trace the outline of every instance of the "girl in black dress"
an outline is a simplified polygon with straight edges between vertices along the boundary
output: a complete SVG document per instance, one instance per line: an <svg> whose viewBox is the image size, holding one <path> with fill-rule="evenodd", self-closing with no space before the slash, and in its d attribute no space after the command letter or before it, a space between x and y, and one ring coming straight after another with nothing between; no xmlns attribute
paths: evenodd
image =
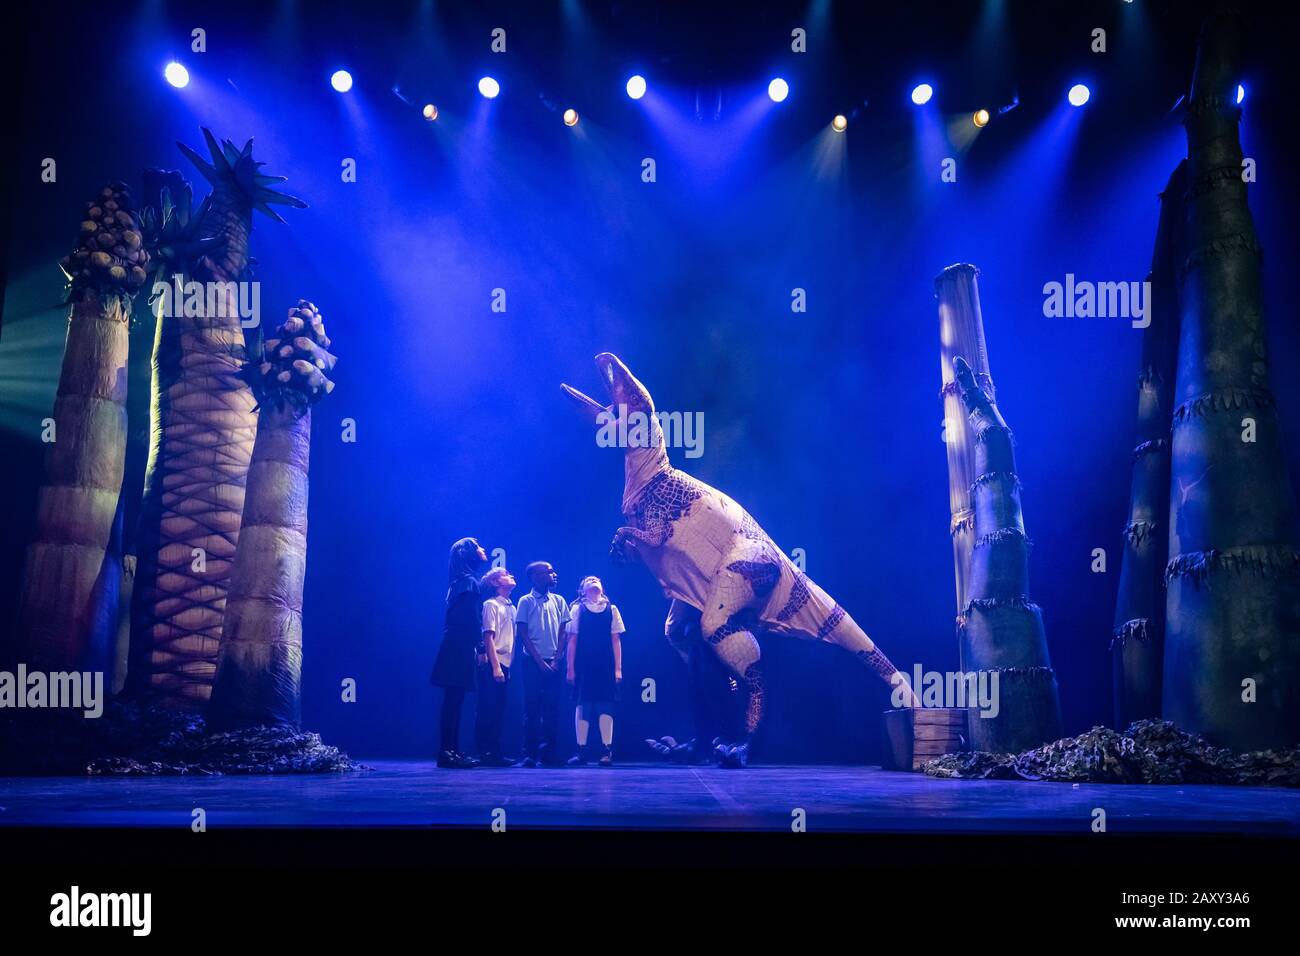
<svg viewBox="0 0 1300 956"><path fill-rule="evenodd" d="M449 587L446 597L444 636L438 651L432 674L432 683L444 689L440 720L440 750L437 761L439 768L468 769L478 766L478 760L459 752L460 720L465 694L475 689L477 648L481 641L480 623L482 602L478 581L478 571L487 561L487 554L474 538L462 538L452 546L449 564Z"/></svg>
<svg viewBox="0 0 1300 956"><path fill-rule="evenodd" d="M621 635L625 629L618 610L605 595L601 581L593 575L583 580L580 590L582 599L573 605L568 629L570 636L567 672L568 682L574 687L575 711L575 729L579 753L568 761L570 766L581 766L587 763L583 751L587 743L592 715L598 715L599 729L603 750L598 762L601 767L612 767L613 710L622 678Z"/></svg>

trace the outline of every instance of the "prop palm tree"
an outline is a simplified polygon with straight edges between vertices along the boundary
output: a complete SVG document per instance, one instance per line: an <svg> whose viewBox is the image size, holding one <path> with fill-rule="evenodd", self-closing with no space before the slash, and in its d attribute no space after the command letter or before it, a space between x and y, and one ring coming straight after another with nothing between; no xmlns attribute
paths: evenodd
<svg viewBox="0 0 1300 956"><path fill-rule="evenodd" d="M305 574L311 406L334 387L326 375L335 364L320 314L312 303L301 299L271 339L266 340L264 356L245 370L260 405L257 434L249 472L243 518L225 609L224 630L208 716L209 726L218 730L241 726L299 723L302 644L302 601Z"/></svg>
<svg viewBox="0 0 1300 956"><path fill-rule="evenodd" d="M1170 448L1169 436L1179 328L1179 311L1176 265L1180 248L1186 184L1186 162L1177 166L1161 196L1161 209L1150 276L1152 316L1143 338L1142 370L1138 382L1138 423L1128 519L1124 530L1125 544L1111 647L1113 655L1115 727L1123 730L1133 721L1160 716L1165 613L1163 576L1168 557L1167 519L1169 512Z"/></svg>
<svg viewBox="0 0 1300 956"><path fill-rule="evenodd" d="M18 618L19 658L44 669L110 669L121 575L121 496L127 427L127 363L132 295L144 284L149 257L124 184L113 183L88 204L77 249L60 263L69 281L70 316L54 412L54 435L46 456L45 480L39 492L36 533L26 555Z"/></svg>
<svg viewBox="0 0 1300 956"><path fill-rule="evenodd" d="M248 467L256 431L255 399L241 373L246 353L235 282L243 279L249 262L249 237L255 208L283 222L271 204L306 207L302 201L267 188L284 178L262 175L251 155L251 139L241 151L228 141L221 144L204 128L210 162L182 143L179 147L213 186L197 228L219 242L198 261L192 277L219 290L216 315L159 315L153 358L152 438L140 524L138 565L132 607L133 687L152 691L167 705L198 707L210 697L230 573L238 538Z"/></svg>
<svg viewBox="0 0 1300 956"><path fill-rule="evenodd" d="M992 718L971 715L968 726L974 750L1004 753L1027 750L1061 737L1061 723L1056 677L1050 664L1040 608L1028 598L1028 541L1024 529L1012 434L990 394L978 383L970 366L959 356L953 359L956 386L968 414L968 425L975 449L975 477L970 490L974 534L967 605L959 619L960 658L964 669L998 674L999 714Z"/></svg>
<svg viewBox="0 0 1300 956"><path fill-rule="evenodd" d="M1297 545L1295 500L1286 472L1283 440L1268 377L1260 270L1261 252L1249 210L1238 127L1241 110L1235 103L1244 28L1238 15L1226 11L1212 16L1203 29L1184 123L1188 140L1186 255L1181 267L1182 315L1172 436L1171 497L1163 715L1222 746L1247 751L1295 744L1300 738L1300 553Z"/></svg>

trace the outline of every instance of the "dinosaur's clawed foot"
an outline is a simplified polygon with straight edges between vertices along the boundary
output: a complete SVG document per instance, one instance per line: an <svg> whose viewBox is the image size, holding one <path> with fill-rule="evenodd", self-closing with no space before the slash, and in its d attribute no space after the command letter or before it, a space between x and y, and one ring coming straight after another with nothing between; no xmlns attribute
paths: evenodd
<svg viewBox="0 0 1300 956"><path fill-rule="evenodd" d="M715 745L714 755L720 767L730 769L742 769L747 766L750 745L748 741L737 744L727 744L719 742Z"/></svg>
<svg viewBox="0 0 1300 956"><path fill-rule="evenodd" d="M675 749L680 746L674 738L670 736L665 736L658 739L647 738L645 741L648 747L658 756L666 758L670 757Z"/></svg>

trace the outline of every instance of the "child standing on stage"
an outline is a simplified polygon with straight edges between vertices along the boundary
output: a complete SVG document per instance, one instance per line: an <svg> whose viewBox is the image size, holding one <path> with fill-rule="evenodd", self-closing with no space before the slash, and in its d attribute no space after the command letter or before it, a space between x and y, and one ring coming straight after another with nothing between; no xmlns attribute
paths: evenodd
<svg viewBox="0 0 1300 956"><path fill-rule="evenodd" d="M602 582L594 575L583 579L580 589L581 599L572 606L568 629L570 640L566 679L574 687L575 711L575 729L579 751L569 762L569 766L582 766L587 762L583 752L587 744L592 717L597 716L602 748L599 766L612 767L613 710L622 678L621 636L625 629L620 613L603 592Z"/></svg>
<svg viewBox="0 0 1300 956"><path fill-rule="evenodd" d="M482 616L483 654L479 660L478 677L478 707L476 719L476 738L483 766L510 766L511 762L503 757L501 750L502 723L508 697L510 669L513 661L515 621L515 609L509 596L517 584L513 576L505 568L497 568L488 572L482 579L482 591L493 595L483 603Z"/></svg>

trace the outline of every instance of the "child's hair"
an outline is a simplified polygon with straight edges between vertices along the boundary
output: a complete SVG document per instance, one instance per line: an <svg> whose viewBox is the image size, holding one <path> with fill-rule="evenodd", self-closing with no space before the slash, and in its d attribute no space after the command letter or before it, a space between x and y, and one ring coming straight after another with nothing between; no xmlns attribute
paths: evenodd
<svg viewBox="0 0 1300 956"><path fill-rule="evenodd" d="M508 574L508 570L504 568L499 567L489 570L481 579L481 585L483 589L495 591L498 587L497 580L503 575Z"/></svg>

